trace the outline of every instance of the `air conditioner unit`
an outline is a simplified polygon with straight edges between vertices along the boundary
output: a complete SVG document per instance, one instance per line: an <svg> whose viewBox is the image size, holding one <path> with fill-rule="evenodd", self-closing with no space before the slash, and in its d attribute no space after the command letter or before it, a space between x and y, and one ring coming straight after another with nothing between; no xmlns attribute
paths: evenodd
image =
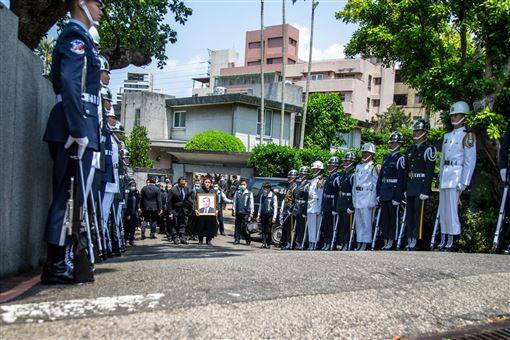
<svg viewBox="0 0 510 340"><path fill-rule="evenodd" d="M219 86L214 88L214 94L217 95L222 95L226 94L227 90L225 87L219 87Z"/></svg>

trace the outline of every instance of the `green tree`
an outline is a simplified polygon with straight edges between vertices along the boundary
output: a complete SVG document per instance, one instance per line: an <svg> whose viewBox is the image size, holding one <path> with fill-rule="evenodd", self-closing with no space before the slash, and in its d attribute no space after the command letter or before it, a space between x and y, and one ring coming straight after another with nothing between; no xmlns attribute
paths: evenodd
<svg viewBox="0 0 510 340"><path fill-rule="evenodd" d="M376 118L371 120L376 130L382 132L392 132L397 130L401 128L410 128L412 124L410 114L406 114L403 109L393 104L388 109L386 112L380 114L376 114Z"/></svg>
<svg viewBox="0 0 510 340"><path fill-rule="evenodd" d="M101 39L102 51L108 58L112 69L119 69L129 65L142 66L149 64L153 57L158 61L158 66L163 67L167 58L165 51L166 44L177 42L177 33L170 25L164 22L165 16L172 15L176 23L185 24L192 11L182 0L105 0L105 16L99 28ZM48 30L67 15L66 1L58 0L11 0L10 5L11 10L19 17L19 39L30 48L35 49Z"/></svg>
<svg viewBox="0 0 510 340"><path fill-rule="evenodd" d="M306 118L305 145L307 148L314 147L329 150L330 146L344 144L344 141L340 134L350 132L357 124L356 120L344 114L341 98L337 95L332 93L325 94L317 93L310 96L308 103L308 114Z"/></svg>
<svg viewBox="0 0 510 340"><path fill-rule="evenodd" d="M187 142L184 148L185 150L196 151L213 151L236 152L246 152L246 148L242 141L238 138L227 133L219 131L213 130L209 130L203 132L196 135Z"/></svg>
<svg viewBox="0 0 510 340"><path fill-rule="evenodd" d="M130 134L129 138L126 138L126 146L129 152L130 166L134 167L149 168L153 168L153 161L150 157L150 141L148 135L147 128L144 126L135 126Z"/></svg>

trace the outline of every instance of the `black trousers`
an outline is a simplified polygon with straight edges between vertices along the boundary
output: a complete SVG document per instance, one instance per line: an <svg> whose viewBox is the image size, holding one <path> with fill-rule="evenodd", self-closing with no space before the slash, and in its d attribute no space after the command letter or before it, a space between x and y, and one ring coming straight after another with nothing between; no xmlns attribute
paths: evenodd
<svg viewBox="0 0 510 340"><path fill-rule="evenodd" d="M338 244L342 245L344 244L348 244L350 240L350 236L353 220L354 222L354 214L349 214L345 211L343 211L338 213L338 221L337 240Z"/></svg>
<svg viewBox="0 0 510 340"><path fill-rule="evenodd" d="M134 213L136 214L128 214L125 216L124 229L124 236L127 241L132 242L134 241L134 237L136 228L138 225L139 221L138 214Z"/></svg>
<svg viewBox="0 0 510 340"><path fill-rule="evenodd" d="M424 226L423 224L425 219L426 201L419 200L419 196L407 196L406 221L406 231L407 237L411 238L422 239L422 235L424 232L423 228ZM420 231L420 225L422 230Z"/></svg>
<svg viewBox="0 0 510 340"><path fill-rule="evenodd" d="M389 201L385 201L381 202L381 206L380 227L382 234L382 238L385 240L394 240L398 239L398 235L396 234L397 228L397 214L400 210L399 206L393 205L391 200Z"/></svg>
<svg viewBox="0 0 510 340"><path fill-rule="evenodd" d="M210 241L216 236L217 232L217 228L216 217L214 216L198 216L197 218L198 236L200 241L203 241L204 236L205 237L207 241Z"/></svg>
<svg viewBox="0 0 510 340"><path fill-rule="evenodd" d="M300 247L303 242L306 223L306 218L301 215L299 215L294 218L296 218L295 227L295 234L296 232L295 238L297 246Z"/></svg>
<svg viewBox="0 0 510 340"><path fill-rule="evenodd" d="M249 215L247 214L243 214L237 213L235 217L235 228L234 237L235 241L239 241L241 236L247 241L245 242L251 242L251 237L247 229L247 225L249 221Z"/></svg>
<svg viewBox="0 0 510 340"><path fill-rule="evenodd" d="M322 239L324 243L330 245L333 241L333 233L335 226L335 219L331 211L327 212L323 213L322 225L321 229Z"/></svg>
<svg viewBox="0 0 510 340"><path fill-rule="evenodd" d="M172 230L171 234L173 239L177 239L178 238L182 240L186 240L186 235L187 217L184 213L177 215L174 214L172 222Z"/></svg>
<svg viewBox="0 0 510 340"><path fill-rule="evenodd" d="M145 224L143 224L141 230L142 238L145 238L145 231L147 224L150 226L150 235L151 237L155 236L156 232L158 217L159 219L158 212L159 211L145 211L144 214Z"/></svg>
<svg viewBox="0 0 510 340"><path fill-rule="evenodd" d="M163 214L160 216L158 218L159 233L164 234L166 233L168 222L167 218L168 216L168 212L165 210L163 210Z"/></svg>
<svg viewBox="0 0 510 340"><path fill-rule="evenodd" d="M221 210L219 211L218 212L217 219L217 223L220 234L224 235L224 223L223 214Z"/></svg>
<svg viewBox="0 0 510 340"><path fill-rule="evenodd" d="M284 223L283 221L282 230L282 234L280 242L280 246L288 246L291 241L291 234L292 224L294 221L294 217L290 215L287 213L282 216Z"/></svg>
<svg viewBox="0 0 510 340"><path fill-rule="evenodd" d="M261 214L260 219L262 231L263 242L267 244L271 244L271 236L272 222L273 214Z"/></svg>

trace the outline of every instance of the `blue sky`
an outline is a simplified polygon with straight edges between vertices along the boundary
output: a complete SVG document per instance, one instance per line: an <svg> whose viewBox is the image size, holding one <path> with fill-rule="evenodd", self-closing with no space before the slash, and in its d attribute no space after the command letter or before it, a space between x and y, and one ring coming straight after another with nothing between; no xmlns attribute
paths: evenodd
<svg viewBox="0 0 510 340"><path fill-rule="evenodd" d="M178 33L178 42L167 46L168 65L162 70L158 70L154 65L143 67L154 74L155 87L163 88L165 93L178 96L186 96L191 94L192 77L204 75L207 69L207 49L223 49L232 48L239 52L240 56L239 62L243 62L245 31L260 28L260 0L190 0L184 2L193 9L193 14L184 26L176 25L170 15L167 20ZM343 56L343 45L347 42L355 27L351 25L346 25L334 18L335 11L339 10L344 6L346 1L320 0L316 11L314 45L314 60L337 58ZM287 22L300 29L300 59L307 59L311 8L311 0L299 0L293 5L287 0ZM281 24L281 0L265 0L265 26ZM116 70L112 72L111 90L116 93L121 84L127 70L141 70L141 68L130 67L122 70ZM0 0L8 4L8 0Z"/></svg>

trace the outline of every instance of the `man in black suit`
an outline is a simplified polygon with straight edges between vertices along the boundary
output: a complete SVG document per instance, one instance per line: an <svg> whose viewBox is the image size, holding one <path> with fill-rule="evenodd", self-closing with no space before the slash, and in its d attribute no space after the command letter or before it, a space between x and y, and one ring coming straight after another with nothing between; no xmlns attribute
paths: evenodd
<svg viewBox="0 0 510 340"><path fill-rule="evenodd" d="M156 228L158 219L158 217L162 212L162 200L160 190L155 184L156 180L154 176L149 179L149 184L142 188L141 192L140 207L144 216L146 223L142 225L142 240L145 239L145 228L147 223L150 224L150 238L155 239Z"/></svg>
<svg viewBox="0 0 510 340"><path fill-rule="evenodd" d="M188 244L186 237L186 232L187 214L193 205L190 192L186 185L186 179L182 177L178 179L178 184L171 189L168 193L167 202L167 209L169 214L169 218L172 220L172 237L175 244L183 243L184 244Z"/></svg>

